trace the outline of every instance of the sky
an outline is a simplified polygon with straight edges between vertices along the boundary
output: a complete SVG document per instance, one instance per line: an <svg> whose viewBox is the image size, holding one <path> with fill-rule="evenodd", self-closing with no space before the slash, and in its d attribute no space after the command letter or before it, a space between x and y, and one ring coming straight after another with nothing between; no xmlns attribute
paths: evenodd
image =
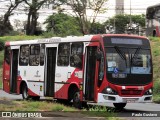
<svg viewBox="0 0 160 120"><path fill-rule="evenodd" d="M130 14L130 1L131 3L131 14L146 14L146 9L149 5L150 6L160 3L160 0L124 0L124 14ZM99 21L103 20L102 21L111 17L115 15L115 0L108 0L108 1L105 5L108 9L105 14L101 15L103 14L99 15L99 17L97 19L101 20Z"/></svg>
<svg viewBox="0 0 160 120"><path fill-rule="evenodd" d="M130 1L131 3L131 14L145 14L146 12L146 8L149 6L154 5L160 3L160 0L124 0L124 13L126 14L130 14ZM97 20L95 20L101 22L101 23L105 21L109 18L114 16L115 14L115 0L108 0L108 2L104 4L106 5L103 7L106 7L108 9L104 14L100 14L97 16ZM25 12L24 13L21 9L17 9L15 12L15 13L11 18L11 23L14 24L15 19L22 20L20 21L25 21L27 20L27 16ZM40 16L38 20L39 22L43 23L47 17L48 16L52 14L53 12L53 10L44 9L39 11L40 12ZM3 15L6 10L6 6L9 0L0 0L0 14ZM90 15L90 12L88 12L88 15ZM69 12L71 12L70 10Z"/></svg>

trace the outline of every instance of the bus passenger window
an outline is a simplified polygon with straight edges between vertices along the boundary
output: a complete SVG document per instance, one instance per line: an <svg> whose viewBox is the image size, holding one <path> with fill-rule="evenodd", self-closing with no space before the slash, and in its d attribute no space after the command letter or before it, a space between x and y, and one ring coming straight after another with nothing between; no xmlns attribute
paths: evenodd
<svg viewBox="0 0 160 120"><path fill-rule="evenodd" d="M69 65L69 61L70 49L70 43L60 43L58 47L58 56L57 65L60 66L68 66Z"/></svg>
<svg viewBox="0 0 160 120"><path fill-rule="evenodd" d="M29 61L29 45L23 45L22 47L21 45L20 52L19 61L19 65L23 66L27 66Z"/></svg>
<svg viewBox="0 0 160 120"><path fill-rule="evenodd" d="M73 67L77 67L81 69L82 69L82 65L83 53L83 43L73 43L71 46L71 52L70 61L70 65Z"/></svg>
<svg viewBox="0 0 160 120"><path fill-rule="evenodd" d="M6 47L5 50L5 54L4 57L5 55L5 60L7 64L10 64L10 47Z"/></svg>
<svg viewBox="0 0 160 120"><path fill-rule="evenodd" d="M29 63L31 66L38 66L39 64L40 59L39 58L40 50L40 46L38 45L31 45L30 48L30 57L29 60L30 58Z"/></svg>
<svg viewBox="0 0 160 120"><path fill-rule="evenodd" d="M44 58L45 46L44 44L41 44L40 57L40 65L43 66L44 64Z"/></svg>

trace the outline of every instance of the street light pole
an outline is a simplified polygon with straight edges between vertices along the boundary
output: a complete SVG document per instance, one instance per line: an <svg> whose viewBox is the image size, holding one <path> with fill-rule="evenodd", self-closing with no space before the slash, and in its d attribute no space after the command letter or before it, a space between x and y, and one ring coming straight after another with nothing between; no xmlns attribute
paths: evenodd
<svg viewBox="0 0 160 120"><path fill-rule="evenodd" d="M132 25L131 12L131 0L130 1L130 29L132 29Z"/></svg>

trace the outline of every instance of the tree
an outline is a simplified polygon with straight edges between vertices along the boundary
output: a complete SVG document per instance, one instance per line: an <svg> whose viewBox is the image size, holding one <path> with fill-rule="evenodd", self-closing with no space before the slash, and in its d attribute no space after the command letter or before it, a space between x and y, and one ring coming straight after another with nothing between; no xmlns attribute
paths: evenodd
<svg viewBox="0 0 160 120"><path fill-rule="evenodd" d="M27 18L26 33L28 35L34 35L36 31L37 21L37 20L39 16L37 11L41 8L41 6L48 0L40 0L42 1L38 0L32 0L31 3L27 0L24 0L27 5L29 6L28 19Z"/></svg>
<svg viewBox="0 0 160 120"><path fill-rule="evenodd" d="M4 42L0 41L0 51L4 50Z"/></svg>
<svg viewBox="0 0 160 120"><path fill-rule="evenodd" d="M82 33L84 34L88 34L91 32L89 31L92 26L94 23L98 14L103 12L106 10L103 7L104 3L109 0L59 0L62 2L71 7L72 11L74 12L79 23L79 25L81 28ZM87 15L87 10L92 10L91 16L89 18ZM91 24L88 23L91 22Z"/></svg>
<svg viewBox="0 0 160 120"><path fill-rule="evenodd" d="M9 18L12 14L13 16L13 11L17 8L19 4L23 2L23 0L10 0L10 3L8 7L7 5L8 9L4 15L4 16L0 18L0 28L1 32L0 30L0 36L2 36L11 32L12 31L13 31L12 25L10 23Z"/></svg>
<svg viewBox="0 0 160 120"><path fill-rule="evenodd" d="M129 26L130 20L130 15L124 14L126 15L117 15L107 20L105 23L106 26L113 26L114 28L114 25L116 29L115 33L121 33L119 34L124 33L125 33L125 28L127 27L127 23ZM139 26L144 27L145 27L145 16L143 15L131 15L132 24L139 24Z"/></svg>
<svg viewBox="0 0 160 120"><path fill-rule="evenodd" d="M10 0L10 4L7 11L4 15L4 17L3 21L4 25L8 24L9 20L9 18L12 14L13 16L13 10L15 10L18 6L19 4L23 2L23 0Z"/></svg>
<svg viewBox="0 0 160 120"><path fill-rule="evenodd" d="M90 29L90 34L104 34L105 32L105 25L98 22L94 22L96 23L93 23L91 28Z"/></svg>
<svg viewBox="0 0 160 120"><path fill-rule="evenodd" d="M44 23L45 24L47 24L46 28L48 32L52 31L54 35L55 34L59 36L77 35L80 35L81 33L80 28L76 19L76 18L63 13L57 13L59 14L54 14L48 17Z"/></svg>

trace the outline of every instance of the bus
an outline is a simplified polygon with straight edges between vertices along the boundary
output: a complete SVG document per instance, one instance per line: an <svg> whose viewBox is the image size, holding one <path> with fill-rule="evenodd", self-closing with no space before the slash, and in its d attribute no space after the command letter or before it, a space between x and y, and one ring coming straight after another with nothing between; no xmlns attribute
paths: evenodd
<svg viewBox="0 0 160 120"><path fill-rule="evenodd" d="M146 34L147 36L160 37L160 4L155 4L157 5L150 6L147 8L146 13Z"/></svg>
<svg viewBox="0 0 160 120"><path fill-rule="evenodd" d="M53 99L71 101L76 108L81 108L83 103L102 103L106 104L109 102L113 103L116 108L124 108L128 102L152 102L153 74L151 50L149 39L145 37L125 34L100 34L98 35L72 36L60 38L62 37L57 37L42 39L18 41L5 42L5 47L3 67L3 90L8 93L13 94L22 94L23 99L40 99L40 97L53 97Z"/></svg>

